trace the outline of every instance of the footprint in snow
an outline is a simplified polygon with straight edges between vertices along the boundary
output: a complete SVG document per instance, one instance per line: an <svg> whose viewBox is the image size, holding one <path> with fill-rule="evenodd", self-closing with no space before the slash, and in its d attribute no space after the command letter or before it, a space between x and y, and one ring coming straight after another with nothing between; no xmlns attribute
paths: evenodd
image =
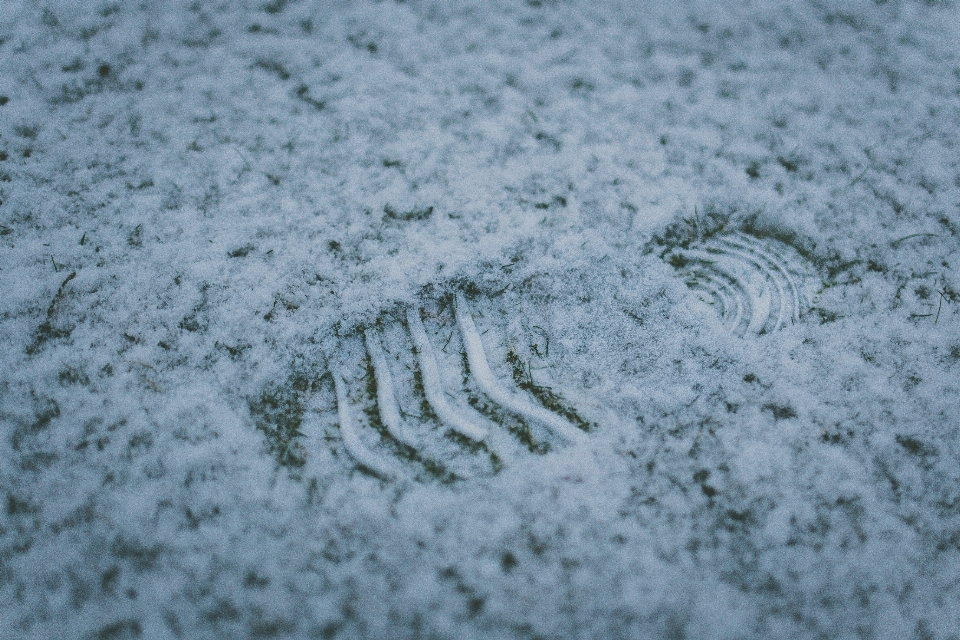
<svg viewBox="0 0 960 640"><path fill-rule="evenodd" d="M797 322L810 307L810 300L818 283L809 265L794 249L781 242L737 232L714 236L688 246L670 249L663 256L678 272L690 288L698 293L702 300L714 308L727 328L737 336L768 334Z"/></svg>
<svg viewBox="0 0 960 640"><path fill-rule="evenodd" d="M515 347L523 340L504 328L506 315L497 322L494 302L481 294L469 299L460 289L438 299L381 314L374 323L342 338L336 363L330 366L341 448L359 468L385 479L410 478L445 482L494 474L523 457L584 443L593 425L553 387L534 383L529 360L518 354L549 351L549 341L526 351ZM780 242L741 233L726 233L666 250L662 256L697 294L716 310L725 326L737 336L768 334L798 321L808 309L817 281L811 268L795 250Z"/></svg>

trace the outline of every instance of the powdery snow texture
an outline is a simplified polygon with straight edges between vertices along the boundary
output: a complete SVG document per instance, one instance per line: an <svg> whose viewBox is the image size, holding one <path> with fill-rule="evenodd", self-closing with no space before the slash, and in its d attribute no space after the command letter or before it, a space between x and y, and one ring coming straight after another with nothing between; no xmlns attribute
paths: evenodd
<svg viewBox="0 0 960 640"><path fill-rule="evenodd" d="M11 2L0 15L0 637L607 638L959 638L960 631L960 10L954 1L682 2L544 1L466 2Z"/></svg>

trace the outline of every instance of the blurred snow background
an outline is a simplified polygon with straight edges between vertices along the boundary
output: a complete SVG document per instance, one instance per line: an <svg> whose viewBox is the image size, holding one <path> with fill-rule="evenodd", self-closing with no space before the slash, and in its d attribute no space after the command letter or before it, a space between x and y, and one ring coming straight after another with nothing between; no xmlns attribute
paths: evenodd
<svg viewBox="0 0 960 640"><path fill-rule="evenodd" d="M423 637L960 638L960 271L960 11L954 2L288 2L6 2L0 17L0 637ZM586 445L533 456L490 477L456 483L384 481L358 471L340 447L327 360L348 356L351 330L402 304L423 303L454 281L476 283L504 321L529 313L548 320L556 348L547 374L598 422ZM717 223L790 242L824 284L802 322L773 334L734 339L658 255L688 220ZM256 416L263 403L278 405L306 425L290 460L277 455Z"/></svg>

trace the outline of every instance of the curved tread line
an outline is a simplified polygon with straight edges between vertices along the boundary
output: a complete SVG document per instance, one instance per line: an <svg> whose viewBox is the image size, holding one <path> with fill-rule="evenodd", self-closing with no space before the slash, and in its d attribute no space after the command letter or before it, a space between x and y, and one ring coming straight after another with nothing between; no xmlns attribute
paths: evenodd
<svg viewBox="0 0 960 640"><path fill-rule="evenodd" d="M785 315L784 307L787 297L782 284L779 279L765 262L748 250L726 243L722 240L715 239L711 245L704 245L705 250L720 255L746 263L751 269L759 273L767 283L773 286L775 293L770 294L771 306L769 314L757 332L761 334L774 331L785 325L787 321Z"/></svg>
<svg viewBox="0 0 960 640"><path fill-rule="evenodd" d="M570 442L583 443L586 439L585 434L564 419L518 395L501 384L490 368L485 354L480 336L473 321L470 310L462 294L457 293L456 314L468 360L470 370L484 394L505 408L521 416L543 424Z"/></svg>
<svg viewBox="0 0 960 640"><path fill-rule="evenodd" d="M487 429L477 426L465 418L447 402L443 388L436 359L435 353L427 335L418 308L410 307L407 311L407 324L417 352L417 358L423 381L424 389L427 400L439 418L457 432L475 441L482 441L487 435Z"/></svg>
<svg viewBox="0 0 960 640"><path fill-rule="evenodd" d="M712 301L707 304L715 305L721 318L723 318L725 322L729 322L730 312L727 307L729 306L727 298L724 291L721 291L721 287L711 287L694 280L686 283L688 287L695 291L701 292L710 296ZM705 273L703 278L711 282L713 281Z"/></svg>
<svg viewBox="0 0 960 640"><path fill-rule="evenodd" d="M749 327L752 314L749 297L738 280L715 265L715 261L707 257L701 256L689 250L682 255L691 264L682 268L682 273L693 279L707 282L699 285L702 290L708 291L715 297L720 297L724 291L728 297L734 301L734 305L725 305L720 314L721 319L735 335L741 335ZM695 284L688 281L687 286L695 289ZM746 321L744 322L744 307L746 311Z"/></svg>
<svg viewBox="0 0 960 640"><path fill-rule="evenodd" d="M741 321L744 317L742 307L744 303L739 299L735 290L728 284L705 269L701 269L697 274L697 278L704 281L703 285L698 282L693 284L687 283L690 288L709 293L712 297L720 302L718 312L724 325L735 334L740 333L750 326L748 321L741 327Z"/></svg>
<svg viewBox="0 0 960 640"><path fill-rule="evenodd" d="M719 282L705 270L685 270L686 284L690 289L709 296L712 300L708 304L716 305L715 309L725 325L729 325L733 316L739 312L738 303L725 284ZM700 297L706 302L705 297Z"/></svg>
<svg viewBox="0 0 960 640"><path fill-rule="evenodd" d="M771 263L775 265L781 272L791 287L791 292L794 299L795 311L793 318L794 322L799 322L801 316L809 304L806 296L797 285L793 276L798 271L789 269L787 259L784 257L768 244L764 247L756 249L762 254L767 256ZM744 245L750 243L751 237L741 233L736 235Z"/></svg>
<svg viewBox="0 0 960 640"><path fill-rule="evenodd" d="M790 290L793 305L792 320L795 323L799 321L802 301L804 297L800 293L784 259L755 239L742 233L739 233L724 239L727 243L743 248L756 254L766 261L768 265L780 273Z"/></svg>
<svg viewBox="0 0 960 640"><path fill-rule="evenodd" d="M356 462L385 479L393 479L399 475L399 471L389 459L367 448L361 441L356 431L350 411L345 379L340 371L334 371L333 375L337 402L338 415L342 440L349 454Z"/></svg>
<svg viewBox="0 0 960 640"><path fill-rule="evenodd" d="M743 284L741 280L716 264L710 255L698 255L698 252L692 251L684 254L689 259L697 263L703 273L714 272L731 289L736 293L735 297L738 301L738 313L735 317L734 328L735 335L743 336L753 324L754 311L750 293ZM715 278L710 278L715 281Z"/></svg>
<svg viewBox="0 0 960 640"><path fill-rule="evenodd" d="M365 345L373 365L376 386L377 402L380 417L389 432L396 440L413 448L417 447L416 439L404 428L395 395L393 381L380 339L371 329L366 329L364 333Z"/></svg>
<svg viewBox="0 0 960 640"><path fill-rule="evenodd" d="M718 240L729 247L733 247L745 252L766 264L766 268L773 274L777 274L790 292L789 298L784 292L784 302L790 300L793 304L789 321L795 322L799 320L799 295L793 279L781 258L775 255L758 240L740 233ZM786 326L789 320L785 319L781 325Z"/></svg>

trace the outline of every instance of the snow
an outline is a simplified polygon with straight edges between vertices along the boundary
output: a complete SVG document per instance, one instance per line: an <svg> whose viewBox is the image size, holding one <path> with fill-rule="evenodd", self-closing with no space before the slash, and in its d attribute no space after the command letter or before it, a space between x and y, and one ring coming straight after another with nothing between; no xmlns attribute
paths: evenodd
<svg viewBox="0 0 960 640"><path fill-rule="evenodd" d="M960 245L960 8L952 1L658 3L564 0L476 2L297 1L129 3L13 0L0 15L0 638L440 637L957 638L960 627ZM420 376L425 345L432 349L439 381ZM487 433L474 439L449 431L460 420Z"/></svg>

